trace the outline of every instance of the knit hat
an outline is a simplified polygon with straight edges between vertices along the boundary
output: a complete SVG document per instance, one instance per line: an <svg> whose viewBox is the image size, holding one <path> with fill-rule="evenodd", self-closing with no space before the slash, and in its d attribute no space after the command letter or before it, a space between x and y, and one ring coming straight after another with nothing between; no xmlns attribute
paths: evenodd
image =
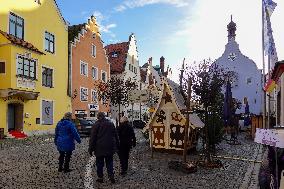
<svg viewBox="0 0 284 189"><path fill-rule="evenodd" d="M72 113L70 112L66 112L64 115L64 119L68 119L71 120L72 118Z"/></svg>

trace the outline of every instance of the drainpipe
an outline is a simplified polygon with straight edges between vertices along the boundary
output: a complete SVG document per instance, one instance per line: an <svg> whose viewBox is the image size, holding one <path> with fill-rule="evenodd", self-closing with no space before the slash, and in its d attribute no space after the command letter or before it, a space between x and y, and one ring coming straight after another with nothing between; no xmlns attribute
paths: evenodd
<svg viewBox="0 0 284 189"><path fill-rule="evenodd" d="M72 97L72 88L71 84L72 86L72 80L71 82L72 78L72 43L70 43L72 42L68 43L68 75L67 90L67 95L70 97Z"/></svg>

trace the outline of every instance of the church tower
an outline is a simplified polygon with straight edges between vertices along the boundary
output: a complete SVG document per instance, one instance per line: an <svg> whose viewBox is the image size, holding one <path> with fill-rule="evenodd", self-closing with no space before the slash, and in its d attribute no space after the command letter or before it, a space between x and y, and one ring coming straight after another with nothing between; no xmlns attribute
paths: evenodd
<svg viewBox="0 0 284 189"><path fill-rule="evenodd" d="M215 66L222 68L227 71L235 73L236 78L234 78L231 84L232 86L232 94L233 98L238 99L243 105L241 109L237 109L236 114L245 113L245 106L247 102L249 105L249 109L250 113L259 115L262 111L261 84L261 70L257 68L257 66L253 60L242 54L239 48L239 45L236 40L236 24L233 20L231 15L230 21L227 26L228 37L228 41L225 46L225 50L222 55L222 56L217 59L214 63Z"/></svg>
<svg viewBox="0 0 284 189"><path fill-rule="evenodd" d="M231 16L231 22L227 25L228 37L228 42L233 41L235 41L236 31L236 22L235 24L232 20L232 14Z"/></svg>

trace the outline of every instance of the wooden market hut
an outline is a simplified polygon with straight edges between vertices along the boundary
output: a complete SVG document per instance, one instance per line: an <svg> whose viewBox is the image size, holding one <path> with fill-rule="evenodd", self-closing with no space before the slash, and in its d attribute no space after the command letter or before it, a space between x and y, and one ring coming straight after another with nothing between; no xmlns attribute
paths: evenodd
<svg viewBox="0 0 284 189"><path fill-rule="evenodd" d="M170 80L166 78L162 78L162 91L158 103L154 112L146 127L146 128L152 128L152 133L153 149L156 151L171 151L175 153L182 153L184 146L184 131L186 120L186 115L183 115L181 112L186 109L184 99L179 90L179 85ZM201 128L205 125L196 114L189 114L189 123L190 121L188 132L189 137L188 144L188 150L196 146L196 134L197 128Z"/></svg>

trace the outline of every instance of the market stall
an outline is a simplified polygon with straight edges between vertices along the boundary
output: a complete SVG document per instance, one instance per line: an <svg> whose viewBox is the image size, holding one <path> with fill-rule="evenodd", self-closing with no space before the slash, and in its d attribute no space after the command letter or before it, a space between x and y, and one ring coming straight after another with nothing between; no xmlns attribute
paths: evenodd
<svg viewBox="0 0 284 189"><path fill-rule="evenodd" d="M155 150L164 151L172 151L178 153L182 153L184 146L184 133L186 121L186 118L181 112L186 109L184 104L184 100L179 91L178 85L172 81L168 79L164 79L162 85L162 92L156 108L151 118L146 127L147 130L149 127L152 132L150 135L151 137L152 146ZM204 124L196 114L190 114L189 117L190 127L188 130L188 136L189 138L187 148L190 149L195 147L197 138L196 136L196 132L198 128L203 128Z"/></svg>

